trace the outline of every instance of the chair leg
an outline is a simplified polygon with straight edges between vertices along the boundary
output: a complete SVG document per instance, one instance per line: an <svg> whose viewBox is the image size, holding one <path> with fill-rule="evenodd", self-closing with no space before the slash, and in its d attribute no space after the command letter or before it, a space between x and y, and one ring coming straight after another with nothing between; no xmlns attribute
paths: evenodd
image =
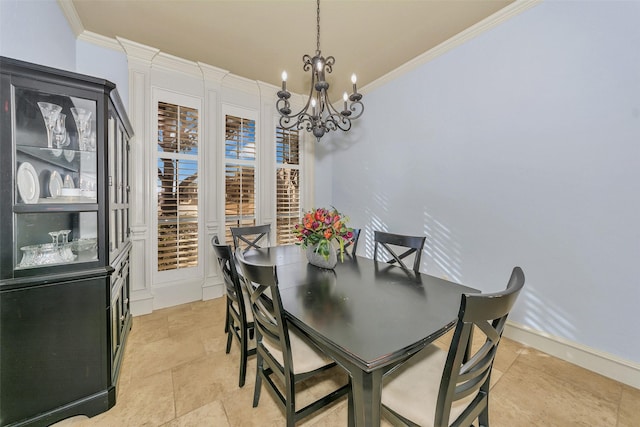
<svg viewBox="0 0 640 427"><path fill-rule="evenodd" d="M231 344L233 335L233 330L235 327L235 326L231 321L228 327L227 338L226 350L226 354L228 354L230 351Z"/></svg>
<svg viewBox="0 0 640 427"><path fill-rule="evenodd" d="M479 427L489 427L489 418L488 401L488 397L487 399L487 403L484 408L480 413L478 416Z"/></svg>
<svg viewBox="0 0 640 427"><path fill-rule="evenodd" d="M253 408L257 407L259 402L260 397L261 385L262 378L261 377L261 373L263 369L263 363L262 356L258 353L256 356L257 361L256 376L254 391Z"/></svg>
<svg viewBox="0 0 640 427"><path fill-rule="evenodd" d="M225 320L225 328L224 332L226 333L229 332L230 315L229 312L229 300L227 299L226 309Z"/></svg>
<svg viewBox="0 0 640 427"><path fill-rule="evenodd" d="M286 390L286 400L285 404L286 416L286 427L295 427L295 415L296 410L295 403L295 384L292 377L288 376L285 380L286 384L285 386Z"/></svg>
<svg viewBox="0 0 640 427"><path fill-rule="evenodd" d="M348 426L351 427L355 427L355 414L353 404L354 404L353 399L353 395L351 379L349 376L349 390L347 395L348 403L347 401L348 407Z"/></svg>
<svg viewBox="0 0 640 427"><path fill-rule="evenodd" d="M245 329L241 334L241 347L240 368L239 387L243 387L245 383L246 373L246 368L248 355L248 351L247 346L248 348L247 339L247 332Z"/></svg>

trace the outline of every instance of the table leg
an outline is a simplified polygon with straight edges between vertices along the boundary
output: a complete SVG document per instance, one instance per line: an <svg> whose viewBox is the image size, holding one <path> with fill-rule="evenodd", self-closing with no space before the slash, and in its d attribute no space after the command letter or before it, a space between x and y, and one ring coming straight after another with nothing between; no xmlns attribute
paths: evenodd
<svg viewBox="0 0 640 427"><path fill-rule="evenodd" d="M379 427L381 415L381 396L382 370L378 370L371 372L365 372L359 369L354 369L350 374L352 382L353 402L356 427Z"/></svg>

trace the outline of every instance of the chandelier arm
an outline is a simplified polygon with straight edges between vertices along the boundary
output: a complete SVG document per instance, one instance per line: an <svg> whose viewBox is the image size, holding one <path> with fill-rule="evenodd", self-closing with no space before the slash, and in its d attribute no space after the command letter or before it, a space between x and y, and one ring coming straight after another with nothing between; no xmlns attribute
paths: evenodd
<svg viewBox="0 0 640 427"><path fill-rule="evenodd" d="M333 114L328 117L336 128L333 129L338 128L343 131L347 131L351 129L351 119L343 116L340 114Z"/></svg>
<svg viewBox="0 0 640 427"><path fill-rule="evenodd" d="M357 114L350 117L351 121L357 119L363 114L364 110L364 106L362 102L360 101L355 101L350 104L349 109L351 111Z"/></svg>

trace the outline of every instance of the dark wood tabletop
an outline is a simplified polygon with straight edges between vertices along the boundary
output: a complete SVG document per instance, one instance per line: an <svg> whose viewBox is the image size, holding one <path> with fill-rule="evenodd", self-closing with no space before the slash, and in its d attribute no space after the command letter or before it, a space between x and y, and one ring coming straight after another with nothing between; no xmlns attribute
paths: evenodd
<svg viewBox="0 0 640 427"><path fill-rule="evenodd" d="M431 343L455 325L462 293L476 293L475 289L424 274L420 274L363 257L345 257L344 262L339 261L334 270L321 269L307 263L303 250L299 246L289 245L248 251L243 256L250 264L276 264L282 302L290 321L323 350L349 372L352 380L356 426L378 426L380 422L380 397L382 377L392 367Z"/></svg>

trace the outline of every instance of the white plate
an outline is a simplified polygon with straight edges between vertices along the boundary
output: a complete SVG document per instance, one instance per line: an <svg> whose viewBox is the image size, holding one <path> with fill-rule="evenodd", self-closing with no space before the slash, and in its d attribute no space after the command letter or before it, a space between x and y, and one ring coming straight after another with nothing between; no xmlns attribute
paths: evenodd
<svg viewBox="0 0 640 427"><path fill-rule="evenodd" d="M39 198L40 190L38 176L33 166L27 162L23 162L18 169L17 176L17 185L19 194L24 203L31 204L37 203Z"/></svg>
<svg viewBox="0 0 640 427"><path fill-rule="evenodd" d="M64 150L64 156L67 161L70 162L72 161L75 155L75 151L73 150Z"/></svg>
<svg viewBox="0 0 640 427"><path fill-rule="evenodd" d="M57 171L52 171L49 180L49 188L50 196L53 198L59 197L61 195L61 191L63 187L63 183L62 179L60 175Z"/></svg>

